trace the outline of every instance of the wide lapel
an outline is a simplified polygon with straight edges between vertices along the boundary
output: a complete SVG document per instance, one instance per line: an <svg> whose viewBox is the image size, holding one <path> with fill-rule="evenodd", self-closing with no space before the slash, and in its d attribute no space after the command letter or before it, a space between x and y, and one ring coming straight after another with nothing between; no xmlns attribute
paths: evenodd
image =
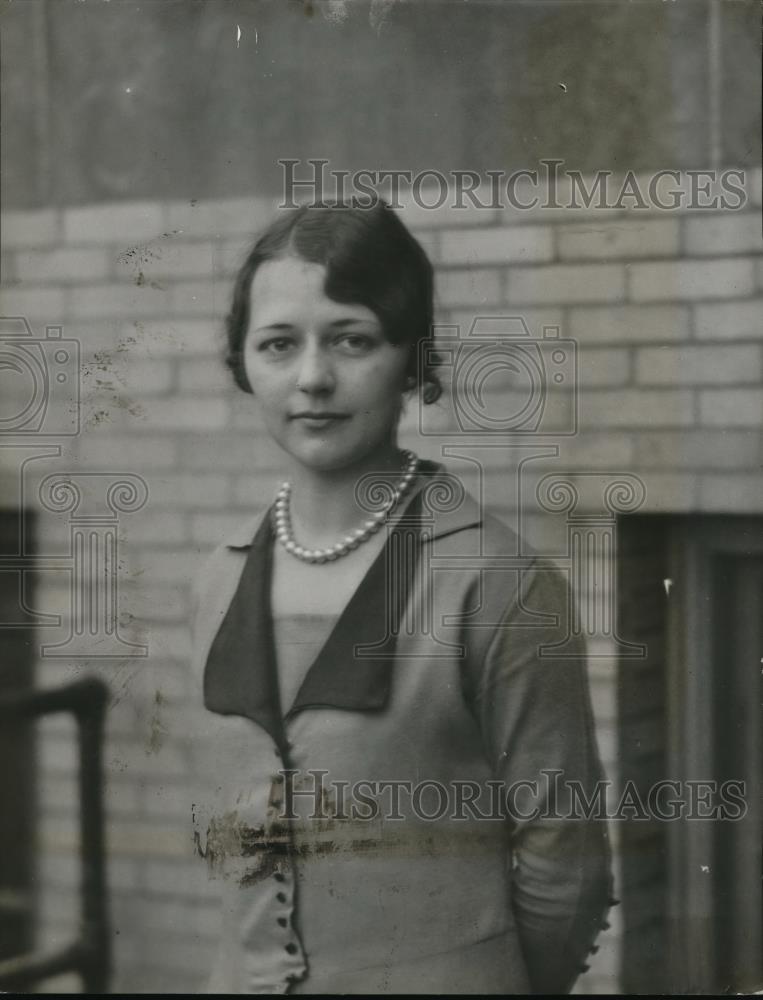
<svg viewBox="0 0 763 1000"><path fill-rule="evenodd" d="M408 505L402 523L393 528L384 546L343 611L328 638L306 675L287 717L305 708L320 707L370 711L384 708L389 698L397 635L415 574L420 548L420 495L416 494Z"/></svg>
<svg viewBox="0 0 763 1000"><path fill-rule="evenodd" d="M262 726L280 746L284 740L274 648L270 602L270 584L272 572L272 537L271 519L268 513L262 520L254 539L249 542L249 552L235 593L208 655L204 673L204 705L213 712L246 716ZM245 547L238 538L236 548Z"/></svg>
<svg viewBox="0 0 763 1000"><path fill-rule="evenodd" d="M404 513L348 603L306 675L287 717L309 707L327 707L359 711L381 710L388 703L399 629L415 578L422 543L480 523L479 510L471 498L458 510L432 517L423 498L426 489L442 471L440 464L422 461L420 479ZM285 740L279 690L270 601L274 536L270 511L261 520L252 541L250 525L227 541L230 547L249 550L238 586L207 657L204 675L205 706L213 712L246 716L263 727L280 746Z"/></svg>

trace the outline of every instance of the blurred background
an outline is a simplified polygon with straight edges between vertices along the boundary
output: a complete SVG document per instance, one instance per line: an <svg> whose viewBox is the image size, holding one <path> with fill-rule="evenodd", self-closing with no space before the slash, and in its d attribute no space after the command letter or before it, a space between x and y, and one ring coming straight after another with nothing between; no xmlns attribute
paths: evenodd
<svg viewBox="0 0 763 1000"><path fill-rule="evenodd" d="M570 207L562 177L557 208L421 208L403 194L400 211L437 266L438 322L449 337L464 335L479 316L522 319L532 339L560 338L573 360L563 389L548 388L548 411L576 417L487 449L480 435L463 435L449 395L422 417L410 406L402 442L488 484L491 505L570 574L587 623L592 691L599 741L616 805L626 786L647 794L657 781L745 780L749 807L742 822L663 822L629 812L612 825L619 904L578 992L711 992L762 987L763 918L761 857L763 521L760 6L751 0L565 2L213 0L3 0L0 10L1 182L0 259L0 549L1 699L95 675L107 684L104 772L111 992L197 992L202 989L217 934L216 886L193 856L189 809L198 700L189 675L191 585L205 557L223 533L273 497L283 460L261 433L252 399L234 388L220 361L222 325L234 273L256 231L276 213L285 175L277 160L326 159L332 171L530 171L551 158L588 179L609 170L614 201L629 170L645 185L657 170L680 171L675 188L691 192L694 171L740 170L741 207L660 208L626 198L614 208ZM57 712L29 727L16 715L0 732L0 958L69 945L80 921L78 746L74 719ZM487 397L504 417L522 402L523 386L495 377ZM556 510L539 501L548 474L570 483L575 502ZM38 989L79 990L78 975L41 980ZM592 554L583 574L569 556L579 542ZM619 481L631 501L613 505L609 487Z"/></svg>

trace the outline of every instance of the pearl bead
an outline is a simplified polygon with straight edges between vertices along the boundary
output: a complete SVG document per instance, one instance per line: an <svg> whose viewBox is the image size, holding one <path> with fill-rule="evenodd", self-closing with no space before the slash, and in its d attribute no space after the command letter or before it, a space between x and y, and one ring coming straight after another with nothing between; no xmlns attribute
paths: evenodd
<svg viewBox="0 0 763 1000"><path fill-rule="evenodd" d="M362 525L333 546L323 549L309 549L300 545L293 539L289 512L291 485L287 482L283 483L276 496L273 519L276 537L288 552L303 561L314 564L333 561L346 555L379 531L389 516L408 491L415 475L419 460L413 452L406 449L403 453L405 468L397 485L392 491L390 498L379 510L374 512Z"/></svg>

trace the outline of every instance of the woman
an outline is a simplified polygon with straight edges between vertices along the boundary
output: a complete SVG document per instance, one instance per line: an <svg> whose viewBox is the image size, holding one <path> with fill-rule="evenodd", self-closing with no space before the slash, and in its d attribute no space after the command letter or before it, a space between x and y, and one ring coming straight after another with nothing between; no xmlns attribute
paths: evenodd
<svg viewBox="0 0 763 1000"><path fill-rule="evenodd" d="M592 726L584 658L551 660L538 651L560 639L558 628L525 628L528 610L566 615L569 592L559 572L532 558L519 571L499 561L517 551L515 534L479 507L439 465L400 451L395 435L404 401L418 389L427 403L440 395L436 372L422 364L432 332L432 268L422 249L387 205L380 201L369 209L338 205L287 211L256 243L238 275L227 325L230 368L239 387L254 394L269 434L288 456L289 477L272 504L217 549L201 577L196 616L196 669L204 700L209 791L197 809L197 846L223 878L224 910L219 956L209 987L214 992L465 993L560 992L570 988L601 924L609 899L609 856L604 823L571 818L568 777L590 795L601 775Z"/></svg>

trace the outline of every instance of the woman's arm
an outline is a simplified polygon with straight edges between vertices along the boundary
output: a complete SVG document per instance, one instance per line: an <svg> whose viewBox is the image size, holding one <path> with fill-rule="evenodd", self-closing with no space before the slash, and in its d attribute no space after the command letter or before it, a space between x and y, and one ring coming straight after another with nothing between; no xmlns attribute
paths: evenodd
<svg viewBox="0 0 763 1000"><path fill-rule="evenodd" d="M528 627L525 616L514 597L487 651L476 695L480 721L497 776L505 783L505 790L515 788L509 808L514 819L512 871L512 899L519 935L533 991L541 993L567 992L584 967L584 962L603 923L611 898L611 860L604 809L606 791L595 739L587 677L584 640L577 639L576 658L541 655L541 646L559 643L566 635L570 590L560 571L533 566L522 574L522 604L531 611L558 614L558 626ZM593 817L585 817L585 807L568 783L573 782L588 802L594 801ZM596 807L597 788L601 797Z"/></svg>

